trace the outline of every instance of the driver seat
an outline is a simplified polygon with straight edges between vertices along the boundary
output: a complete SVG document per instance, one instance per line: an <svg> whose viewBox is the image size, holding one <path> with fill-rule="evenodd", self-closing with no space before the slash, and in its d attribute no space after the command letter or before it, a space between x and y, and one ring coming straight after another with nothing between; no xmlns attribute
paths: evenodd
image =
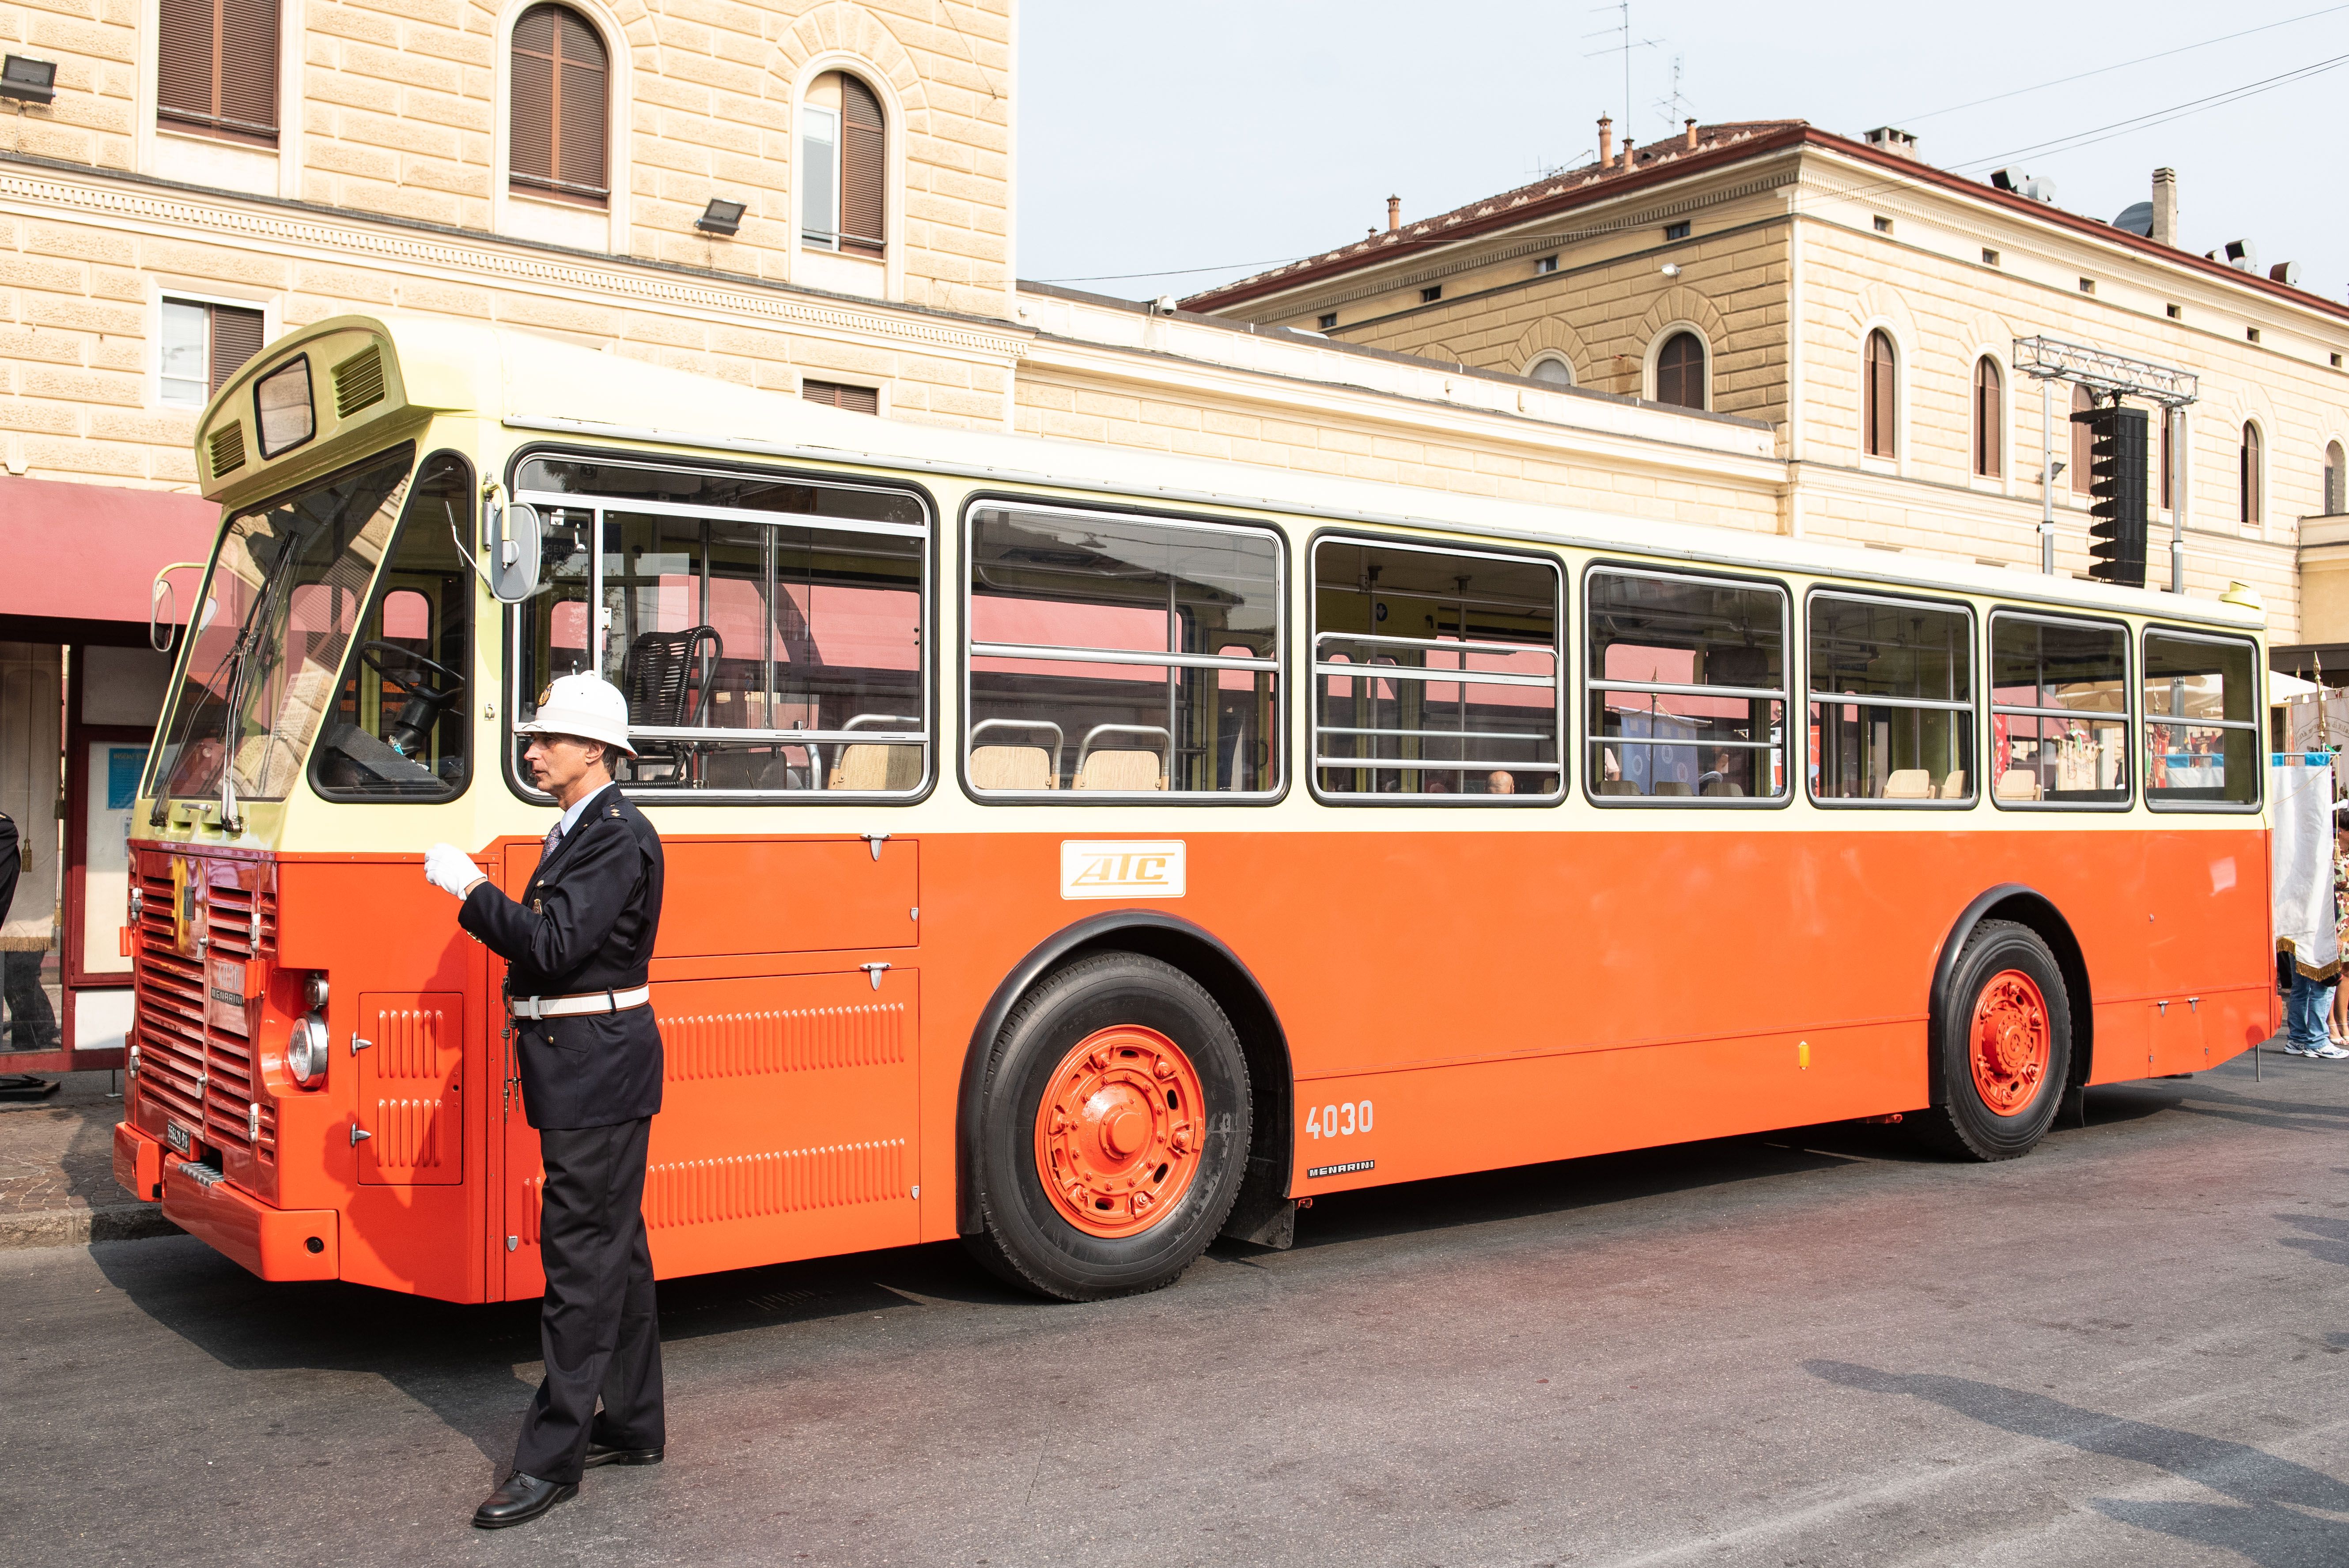
<svg viewBox="0 0 2349 1568"><path fill-rule="evenodd" d="M645 633L633 640L625 657L621 686L627 701L631 727L689 727L703 725L712 698L717 665L722 658L722 639L713 626L703 624L681 631ZM647 769L666 768L668 781L682 781L689 759L688 742L654 739L638 742L635 775L639 781L649 781Z"/></svg>

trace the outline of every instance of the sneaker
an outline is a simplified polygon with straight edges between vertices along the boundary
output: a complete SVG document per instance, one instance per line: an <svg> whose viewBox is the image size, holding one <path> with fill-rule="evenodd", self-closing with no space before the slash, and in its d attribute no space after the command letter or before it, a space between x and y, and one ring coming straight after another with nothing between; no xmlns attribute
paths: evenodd
<svg viewBox="0 0 2349 1568"><path fill-rule="evenodd" d="M2282 1048L2285 1054L2296 1056L2308 1056L2315 1054L2311 1048L2304 1047L2295 1041L2288 1039L2284 1043Z"/></svg>
<svg viewBox="0 0 2349 1568"><path fill-rule="evenodd" d="M2311 1049L2305 1053L2310 1057L2330 1060L2349 1059L2349 1049L2344 1049L2338 1045L2329 1041L2324 1045Z"/></svg>

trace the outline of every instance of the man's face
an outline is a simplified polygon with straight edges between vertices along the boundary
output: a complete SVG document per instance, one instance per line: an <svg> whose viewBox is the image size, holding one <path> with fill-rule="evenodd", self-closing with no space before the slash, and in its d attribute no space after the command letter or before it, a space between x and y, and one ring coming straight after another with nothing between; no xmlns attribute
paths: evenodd
<svg viewBox="0 0 2349 1568"><path fill-rule="evenodd" d="M559 797L593 769L602 769L605 749L603 743L568 736L541 735L533 737L523 757L539 788Z"/></svg>

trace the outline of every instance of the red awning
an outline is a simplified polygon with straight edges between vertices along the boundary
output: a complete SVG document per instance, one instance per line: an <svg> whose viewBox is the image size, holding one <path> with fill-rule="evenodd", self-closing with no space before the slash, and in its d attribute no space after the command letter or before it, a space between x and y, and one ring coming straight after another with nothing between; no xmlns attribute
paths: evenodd
<svg viewBox="0 0 2349 1568"><path fill-rule="evenodd" d="M193 494L0 477L0 635L8 621L147 623L151 582L158 568L173 562L201 561L208 555L220 517L218 507ZM198 585L196 573L178 576L178 619L182 619Z"/></svg>

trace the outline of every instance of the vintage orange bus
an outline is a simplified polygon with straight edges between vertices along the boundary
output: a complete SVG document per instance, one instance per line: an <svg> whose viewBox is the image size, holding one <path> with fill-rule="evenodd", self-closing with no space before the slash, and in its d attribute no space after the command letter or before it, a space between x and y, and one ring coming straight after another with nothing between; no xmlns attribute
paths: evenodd
<svg viewBox="0 0 2349 1568"><path fill-rule="evenodd" d="M201 419L196 457L224 523L185 631L132 841L137 1016L117 1175L187 1230L268 1280L340 1279L467 1302L538 1293L536 1139L523 1119L497 965L421 875L421 850L446 839L519 888L552 813L519 770L513 727L556 674L597 669L627 691L639 753L623 780L665 836L668 891L652 983L667 1058L645 1201L657 1269L668 1276L961 1236L1004 1277L1065 1299L1164 1285L1220 1233L1283 1245L1299 1200L1352 1187L1896 1112L1957 1156L2027 1152L2074 1087L2207 1068L2267 1036L2275 1021L2259 727L2262 628L2238 605L1756 535L1032 438L882 421L489 327L347 315L285 336L224 386Z"/></svg>

